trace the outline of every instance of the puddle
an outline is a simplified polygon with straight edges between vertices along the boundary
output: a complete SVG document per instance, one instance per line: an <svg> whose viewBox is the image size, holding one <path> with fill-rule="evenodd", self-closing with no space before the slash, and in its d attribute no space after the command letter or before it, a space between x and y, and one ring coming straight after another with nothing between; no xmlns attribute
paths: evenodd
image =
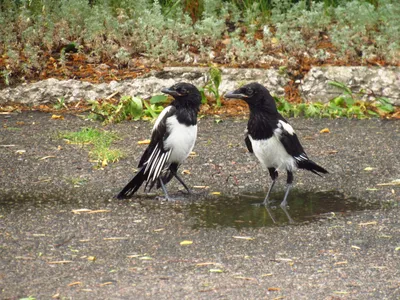
<svg viewBox="0 0 400 300"><path fill-rule="evenodd" d="M223 227L243 228L272 226L286 224L288 223L288 219L284 212L279 205L284 195L283 193L272 194L272 199L279 199L271 205L270 212L276 223L272 219L267 210L264 206L259 206L253 205L262 202L265 196L265 192L253 194L244 194L237 197L227 197L221 196L217 198L189 204L189 215L193 223L192 228L206 227L210 228ZM292 190L289 195L289 207L288 211L295 223L299 223L310 222L332 217L336 214L340 214L369 209L377 209L380 207L379 203L367 203L358 199L350 197L346 197L342 194L335 191L323 192L308 192Z"/></svg>

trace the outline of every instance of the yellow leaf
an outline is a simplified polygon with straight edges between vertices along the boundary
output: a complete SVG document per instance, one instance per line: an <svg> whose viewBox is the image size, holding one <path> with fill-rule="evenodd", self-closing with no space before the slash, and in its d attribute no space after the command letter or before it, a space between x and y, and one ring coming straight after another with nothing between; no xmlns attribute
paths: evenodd
<svg viewBox="0 0 400 300"><path fill-rule="evenodd" d="M215 195L221 195L221 192L213 192L210 194Z"/></svg>
<svg viewBox="0 0 400 300"><path fill-rule="evenodd" d="M329 128L325 128L321 130L320 129L320 133L330 133L330 132Z"/></svg>
<svg viewBox="0 0 400 300"><path fill-rule="evenodd" d="M255 238L248 236L231 236L236 239L250 240L254 240Z"/></svg>
<svg viewBox="0 0 400 300"><path fill-rule="evenodd" d="M371 167L367 167L363 170L366 171L370 171L376 169L376 168Z"/></svg>
<svg viewBox="0 0 400 300"><path fill-rule="evenodd" d="M106 158L102 161L102 167L106 167L108 164L108 162Z"/></svg>
<svg viewBox="0 0 400 300"><path fill-rule="evenodd" d="M214 273L221 273L224 271L220 269L210 269L209 272Z"/></svg>
<svg viewBox="0 0 400 300"><path fill-rule="evenodd" d="M181 242L180 241L180 245L189 245L193 244L193 241L187 240L185 240Z"/></svg>
<svg viewBox="0 0 400 300"><path fill-rule="evenodd" d="M86 258L90 261L95 261L96 259L96 257L94 256L89 256Z"/></svg>
<svg viewBox="0 0 400 300"><path fill-rule="evenodd" d="M65 117L61 115L57 115L53 114L51 117L51 119L59 119L63 120L64 118Z"/></svg>
<svg viewBox="0 0 400 300"><path fill-rule="evenodd" d="M272 38L271 39L271 43L274 44L278 44L279 40L275 37L274 37Z"/></svg>
<svg viewBox="0 0 400 300"><path fill-rule="evenodd" d="M138 144L141 145L146 144L150 144L150 140L149 139L145 139L147 140L138 141Z"/></svg>

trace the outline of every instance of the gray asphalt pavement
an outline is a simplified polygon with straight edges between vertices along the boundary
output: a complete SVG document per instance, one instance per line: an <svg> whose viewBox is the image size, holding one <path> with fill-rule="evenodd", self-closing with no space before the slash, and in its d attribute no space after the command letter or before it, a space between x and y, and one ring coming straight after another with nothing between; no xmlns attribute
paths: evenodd
<svg viewBox="0 0 400 300"><path fill-rule="evenodd" d="M189 186L197 186L195 195L189 197L178 191L181 187L174 181L168 186L170 193L179 200L171 204L154 199L155 194L145 195L142 190L136 198L120 202L112 198L129 180L145 146L136 143L149 137L151 126L149 122L127 122L106 126L72 115L66 115L64 120L52 119L50 113L25 112L0 116L0 299L18 299L31 296L37 299L346 299L400 299L400 222L399 218L400 188L400 122L383 120L311 119L290 119L309 157L329 170L330 174L320 177L305 171L296 172L294 193L289 197L290 211L296 224L290 226L279 208L272 209L275 225L265 208L254 206L253 202L261 201L270 181L253 156L246 151L243 138L246 119L227 119L218 123L211 117L202 118L199 123L199 134L193 156L180 168ZM70 144L59 138L59 132L74 131L91 126L115 132L120 138L112 146L124 151L127 157L102 169L96 169L88 156L88 148ZM281 174L273 197L281 200L286 176ZM331 133L319 133L326 127Z"/></svg>

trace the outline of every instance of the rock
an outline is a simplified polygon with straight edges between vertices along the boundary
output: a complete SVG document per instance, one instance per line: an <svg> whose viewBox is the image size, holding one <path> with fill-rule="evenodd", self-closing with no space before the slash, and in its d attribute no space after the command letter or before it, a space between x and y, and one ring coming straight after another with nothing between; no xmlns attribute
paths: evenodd
<svg viewBox="0 0 400 300"><path fill-rule="evenodd" d="M104 99L116 92L120 95L127 95L147 98L160 93L161 88L170 86L179 81L189 82L199 87L203 87L208 80L208 68L190 67L167 67L160 71L154 71L141 77L130 80L114 81L107 83L94 84L87 82L75 80L64 80L50 79L28 84L22 84L16 87L2 89L0 95L0 104L10 102L36 105L48 103L56 103L58 99L63 97L66 103L82 100L97 99ZM326 102L343 92L337 88L330 86L328 82L334 80L342 82L356 93L361 89L365 89L367 92L372 91L377 95L388 97L395 104L400 106L400 68L393 67L387 68L353 67L313 67L300 83L300 90L304 99L308 101L317 101ZM239 86L250 82L256 81L266 86L273 95L283 96L285 93L284 88L290 80L285 74L281 74L278 69L244 69L222 68L222 81L220 87L221 96L228 91L235 89ZM368 95L363 98L368 100Z"/></svg>
<svg viewBox="0 0 400 300"><path fill-rule="evenodd" d="M400 67L389 67L385 68L377 67L367 67L357 66L355 67L313 67L305 76L300 87L303 98L308 101L314 102L318 101L323 102L327 102L331 99L342 94L341 90L328 84L329 81L337 81L342 83L351 89L354 94L359 93L362 89L367 93L361 97L364 100L374 100L380 96L387 97L394 105L400 105Z"/></svg>

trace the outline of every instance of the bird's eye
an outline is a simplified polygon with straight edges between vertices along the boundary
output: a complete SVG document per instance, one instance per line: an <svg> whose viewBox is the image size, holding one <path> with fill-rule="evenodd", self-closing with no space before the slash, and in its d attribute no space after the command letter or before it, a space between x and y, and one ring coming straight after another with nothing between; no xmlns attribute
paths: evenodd
<svg viewBox="0 0 400 300"><path fill-rule="evenodd" d="M246 95L250 95L249 96L253 95L254 91L253 89L249 88L247 88L246 91Z"/></svg>
<svg viewBox="0 0 400 300"><path fill-rule="evenodd" d="M179 88L178 91L180 94L187 94L187 90L184 88Z"/></svg>

